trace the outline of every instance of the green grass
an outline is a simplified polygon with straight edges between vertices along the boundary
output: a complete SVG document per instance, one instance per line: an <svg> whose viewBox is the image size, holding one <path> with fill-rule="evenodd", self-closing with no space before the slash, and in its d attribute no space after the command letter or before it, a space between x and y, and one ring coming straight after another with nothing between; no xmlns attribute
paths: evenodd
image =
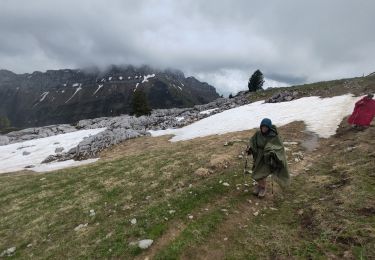
<svg viewBox="0 0 375 260"><path fill-rule="evenodd" d="M244 192L242 170L243 162L236 157L245 144L235 143L231 146L222 146L227 141L233 139L248 140L248 133L236 133L153 147L133 154L120 155L117 159L99 162L91 165L42 174L16 175L0 175L0 252L12 246L18 247L14 258L60 259L95 258L114 258L129 259L147 256L150 249L145 251L129 244L140 239L152 239L156 242L151 248L157 247L154 253L155 259L169 259L209 257L211 252L219 252L220 257L228 259L297 258L324 259L335 256L341 259L344 255L359 259L370 259L375 253L375 231L374 202L375 188L374 132L372 128L362 132L348 132L324 141L318 151L310 155L312 164L308 171L302 170L293 178L291 187L283 192L276 188L274 196L270 195L264 200L258 200ZM213 174L205 178L194 175L195 170L201 167L209 167L213 155L227 155L230 160L229 168L212 168ZM172 239L165 235L178 224L182 224L178 234ZM290 129L286 127L279 130L287 140ZM131 141L135 147L145 141L141 138ZM87 227L77 232L73 228L86 223ZM132 218L138 219L136 226L129 223ZM351 153L345 149L351 146L357 146ZM88 215L91 208L95 210L95 216ZM259 215L253 216L254 209L259 210ZM157 244L162 240L166 241L161 247ZM223 186L222 182L228 182L230 187ZM188 217L189 213L195 217L191 221ZM295 152L302 147L293 147ZM223 236L228 238L224 244ZM239 191L236 184L241 184Z"/></svg>
<svg viewBox="0 0 375 260"><path fill-rule="evenodd" d="M129 156L109 162L101 162L88 166L38 175L15 176L11 175L0 176L0 204L2 205L0 213L0 251L13 246L17 247L16 256L43 258L70 258L119 257L128 258L141 252L128 244L145 238L156 239L164 234L170 223L176 220L188 221L187 215L230 192L230 189L218 182L222 179L233 181L233 171L238 169L239 164L212 176L203 182L192 172L201 165L208 163L212 152L207 151L204 158L196 158L195 150L190 149L191 143L169 149L146 151L136 156ZM78 232L74 231L75 226L88 223L88 227ZM166 177L165 170L169 168L173 169L171 176ZM94 209L97 214L93 217L89 216L89 209ZM137 224L133 226L129 223L132 218L137 218ZM193 160L197 165L192 168L187 165ZM175 214L170 214L168 210L175 210ZM178 182L184 182L183 187L179 186ZM32 244L31 248L26 246Z"/></svg>
<svg viewBox="0 0 375 260"><path fill-rule="evenodd" d="M226 254L227 259L254 259L274 257L295 257L305 259L323 259L334 256L341 258L346 254L357 259L371 259L375 252L375 205L374 201L375 191L375 180L373 172L375 168L375 161L368 149L374 145L374 140L365 140L369 144L369 148L359 147L352 152L345 151L351 141L343 140L333 140L337 147L332 149L329 154L315 161L312 168L307 173L301 174L294 179L291 188L273 202L278 211L264 210L264 216L257 217L251 220L248 229L244 232L236 233L233 238L233 242ZM373 129L368 129L369 137L373 138L374 134ZM364 142L358 138L355 145L359 145ZM321 178L318 182L313 181L315 177ZM343 184L342 181L347 178L350 180ZM357 133L349 133L354 136ZM365 209L369 209L368 213Z"/></svg>

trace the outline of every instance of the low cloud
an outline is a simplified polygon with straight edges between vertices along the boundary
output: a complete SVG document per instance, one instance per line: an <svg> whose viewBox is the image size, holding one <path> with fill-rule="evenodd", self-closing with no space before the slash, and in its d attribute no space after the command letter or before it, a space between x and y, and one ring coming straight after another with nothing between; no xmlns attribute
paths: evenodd
<svg viewBox="0 0 375 260"><path fill-rule="evenodd" d="M65 68L80 68L90 66L104 67L113 64L130 64L139 65L146 64L160 68L171 67L181 69L217 87L221 93L230 93L246 88L248 78L254 70L260 69L271 82L275 81L280 82L271 84L293 84L346 77L357 76L375 71L375 34L373 33L375 2L368 0L356 1L324 0L308 1L289 0L251 1L241 0L233 2L228 0L216 1L211 0L203 1L142 0L138 1L69 0L61 1L35 0L37 1L5 0L1 2L0 15L0 33L2 37L0 44L0 68L7 69L20 73L38 70Z"/></svg>

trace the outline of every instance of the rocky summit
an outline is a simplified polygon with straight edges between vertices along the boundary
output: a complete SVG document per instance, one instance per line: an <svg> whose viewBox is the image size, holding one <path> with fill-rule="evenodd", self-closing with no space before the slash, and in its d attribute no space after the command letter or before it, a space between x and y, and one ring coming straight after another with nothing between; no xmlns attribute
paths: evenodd
<svg viewBox="0 0 375 260"><path fill-rule="evenodd" d="M132 112L132 96L134 92L141 90L145 92L149 105L152 109L181 108L191 107L198 104L204 104L212 101L220 97L213 86L199 81L193 77L186 77L181 71L169 69L165 70L158 70L145 66L140 67L128 66L112 66L103 72L98 69L73 70L69 69L55 70L49 70L43 73L37 71L30 74L18 74L5 70L0 70L0 115L7 117L13 126L22 128L26 127L68 123L74 123L80 120L108 116L117 116L123 114L128 114Z"/></svg>

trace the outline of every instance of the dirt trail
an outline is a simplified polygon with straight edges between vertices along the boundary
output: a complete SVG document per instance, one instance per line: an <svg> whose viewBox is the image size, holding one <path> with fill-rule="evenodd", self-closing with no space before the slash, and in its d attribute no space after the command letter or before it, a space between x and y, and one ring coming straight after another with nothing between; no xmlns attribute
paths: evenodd
<svg viewBox="0 0 375 260"><path fill-rule="evenodd" d="M235 238L237 233L251 224L254 217L261 215L263 210L278 210L275 204L275 200L283 196L282 192L275 182L273 185L273 193L271 192L272 188L272 181L268 177L267 186L267 195L265 199L260 199L254 196L250 192L248 197L244 197L242 202L236 208L232 210L231 216L224 221L219 227L207 240L204 244L196 248L186 251L181 257L181 259L224 259L227 248L231 246L230 240ZM314 160L318 150L320 141L317 135L306 131L301 130L303 124L296 122L281 129L281 134L285 133L284 140L290 140L297 141L298 144L294 144L288 147L289 158L291 164L289 165L292 178L307 170ZM303 150L303 158L298 157L298 162L294 160L294 156L301 154Z"/></svg>

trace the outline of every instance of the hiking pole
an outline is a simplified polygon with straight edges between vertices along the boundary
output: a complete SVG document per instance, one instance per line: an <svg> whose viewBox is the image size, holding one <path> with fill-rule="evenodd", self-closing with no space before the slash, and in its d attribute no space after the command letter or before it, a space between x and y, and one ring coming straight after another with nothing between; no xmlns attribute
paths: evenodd
<svg viewBox="0 0 375 260"><path fill-rule="evenodd" d="M245 151L245 163L243 173L244 180L244 184L246 184L246 174L248 163L248 157Z"/></svg>
<svg viewBox="0 0 375 260"><path fill-rule="evenodd" d="M244 154L245 158L245 163L243 173L244 178L244 182L245 186L247 185L246 180L246 174L251 174L252 172L248 170L248 157L249 159L248 155L249 157L248 151L249 147L247 146Z"/></svg>

